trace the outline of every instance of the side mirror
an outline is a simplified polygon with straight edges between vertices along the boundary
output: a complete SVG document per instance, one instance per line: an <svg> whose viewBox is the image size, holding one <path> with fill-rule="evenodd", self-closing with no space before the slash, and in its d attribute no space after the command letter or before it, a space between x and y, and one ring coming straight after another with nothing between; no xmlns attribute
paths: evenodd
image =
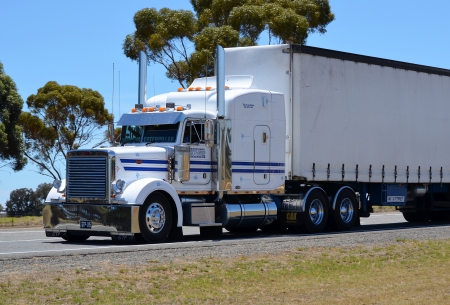
<svg viewBox="0 0 450 305"><path fill-rule="evenodd" d="M208 147L212 147L214 144L214 127L213 120L206 120L205 123L205 136L204 134L205 145Z"/></svg>

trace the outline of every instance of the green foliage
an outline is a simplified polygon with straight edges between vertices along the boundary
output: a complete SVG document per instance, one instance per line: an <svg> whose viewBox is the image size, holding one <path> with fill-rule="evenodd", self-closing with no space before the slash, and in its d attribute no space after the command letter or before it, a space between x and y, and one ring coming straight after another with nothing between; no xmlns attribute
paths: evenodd
<svg viewBox="0 0 450 305"><path fill-rule="evenodd" d="M23 141L21 133L21 129L17 124L23 105L23 101L19 94L18 94L16 85L12 79L4 73L3 65L0 61L0 161L6 161L2 166L9 165L16 171L23 169L27 162L27 160L24 156L24 150Z"/></svg>
<svg viewBox="0 0 450 305"><path fill-rule="evenodd" d="M103 98L98 91L67 85L60 85L55 82L48 82L45 86L39 89L37 94L28 96L27 105L31 112L23 112L20 117L20 123L25 133L26 156L37 164L42 174L58 179L62 179L58 165L59 160L65 162L67 151L77 149L81 146L89 144L93 139L94 132L113 120L112 115L106 110ZM106 141L103 137L102 142Z"/></svg>
<svg viewBox="0 0 450 305"><path fill-rule="evenodd" d="M52 186L50 183L43 183L37 186L36 192L27 188L23 188L15 190L10 193L10 199L6 203L6 207L8 215L33 216L38 216L42 214L43 204L48 193L51 190Z"/></svg>
<svg viewBox="0 0 450 305"><path fill-rule="evenodd" d="M277 43L290 43L305 44L309 34L314 32L325 33L326 27L334 18L328 0L190 0L196 15L191 12L184 10L171 10L165 7L159 11L153 8L149 8L138 11L134 17L136 30L133 34L127 35L123 44L124 55L136 61L140 50L145 51L150 61L162 64L167 70L166 77L179 82L184 88L196 78L213 74L213 50L219 44L224 47L249 46L257 45L259 38L263 32L269 34L269 44L274 38ZM189 51L194 48L193 52Z"/></svg>

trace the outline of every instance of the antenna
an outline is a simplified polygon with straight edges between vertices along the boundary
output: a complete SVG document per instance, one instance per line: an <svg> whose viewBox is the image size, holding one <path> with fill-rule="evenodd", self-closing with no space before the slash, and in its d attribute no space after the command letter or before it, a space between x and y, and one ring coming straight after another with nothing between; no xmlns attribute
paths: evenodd
<svg viewBox="0 0 450 305"><path fill-rule="evenodd" d="M113 65L113 79L112 94L112 108L113 122L114 120L114 62Z"/></svg>
<svg viewBox="0 0 450 305"><path fill-rule="evenodd" d="M120 90L120 70L119 72L119 117L121 115L120 104L120 99L121 95Z"/></svg>

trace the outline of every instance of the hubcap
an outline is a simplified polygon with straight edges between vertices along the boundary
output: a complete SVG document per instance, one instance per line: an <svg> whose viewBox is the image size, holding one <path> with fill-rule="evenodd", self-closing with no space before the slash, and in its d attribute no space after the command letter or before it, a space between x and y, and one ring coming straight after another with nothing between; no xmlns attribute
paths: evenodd
<svg viewBox="0 0 450 305"><path fill-rule="evenodd" d="M321 201L317 199L313 200L309 209L309 214L311 222L315 225L316 225L320 224L323 220L324 216L324 212L323 205Z"/></svg>
<svg viewBox="0 0 450 305"><path fill-rule="evenodd" d="M346 198L340 202L340 216L343 222L348 223L352 220L354 212L353 205L350 199Z"/></svg>
<svg viewBox="0 0 450 305"><path fill-rule="evenodd" d="M152 203L148 208L146 214L146 222L147 226L152 233L159 233L164 227L166 219L165 214L165 212L162 206L158 203Z"/></svg>

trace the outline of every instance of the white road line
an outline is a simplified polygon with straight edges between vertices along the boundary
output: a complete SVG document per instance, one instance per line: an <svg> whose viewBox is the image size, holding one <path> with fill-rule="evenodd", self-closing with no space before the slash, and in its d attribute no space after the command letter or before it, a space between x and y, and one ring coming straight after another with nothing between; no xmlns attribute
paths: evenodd
<svg viewBox="0 0 450 305"><path fill-rule="evenodd" d="M39 232L44 233L46 232L43 230L27 231L4 231L0 230L0 234L6 234L23 233L35 233Z"/></svg>
<svg viewBox="0 0 450 305"><path fill-rule="evenodd" d="M39 253L59 252L66 251L72 251L91 250L95 250L110 249L115 248L136 247L144 247L153 246L157 247L166 245L177 244L187 244L200 243L203 241L190 241L188 242L175 243L157 244L152 245L146 244L138 245L106 246L94 246L86 248L68 249L57 249L53 250L37 251L14 252L8 252L0 253L0 255L22 254Z"/></svg>
<svg viewBox="0 0 450 305"><path fill-rule="evenodd" d="M4 241L0 241L0 243L6 243L11 242L9 243L15 242L13 243L18 242L24 242L39 241L49 240L48 238L46 239L41 239L25 240L20 240Z"/></svg>

